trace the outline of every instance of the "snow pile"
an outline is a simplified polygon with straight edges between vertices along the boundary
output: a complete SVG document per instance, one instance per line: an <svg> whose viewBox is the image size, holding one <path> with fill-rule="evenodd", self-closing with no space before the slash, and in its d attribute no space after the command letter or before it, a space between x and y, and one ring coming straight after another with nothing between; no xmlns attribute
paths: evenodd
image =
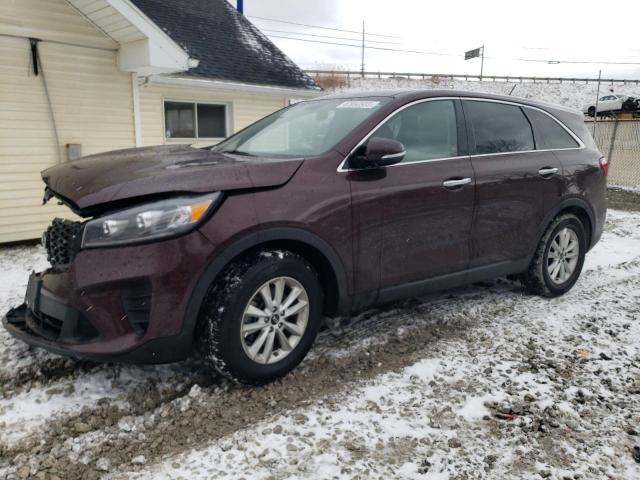
<svg viewBox="0 0 640 480"><path fill-rule="evenodd" d="M167 366L102 365L68 360L31 349L0 331L0 477L119 478L259 479L280 478L377 478L438 479L481 478L640 479L640 464L634 460L634 449L640 442L640 212L610 211L602 241L588 255L583 275L573 290L561 298L545 299L525 294L519 283L501 279L363 313L321 334L303 366L281 381L262 388L235 387L200 369L196 361ZM5 309L21 302L28 272L45 264L38 246L2 250L0 306Z"/></svg>
<svg viewBox="0 0 640 480"><path fill-rule="evenodd" d="M336 90L340 92L355 92L400 89L447 89L497 94L532 99L579 109L583 108L586 104L595 102L597 90L597 83L559 83L505 82L450 80L446 78L431 79L383 78L356 78L349 79L349 84ZM601 83L600 90L601 96L612 91L619 94L640 97L640 85L609 84Z"/></svg>

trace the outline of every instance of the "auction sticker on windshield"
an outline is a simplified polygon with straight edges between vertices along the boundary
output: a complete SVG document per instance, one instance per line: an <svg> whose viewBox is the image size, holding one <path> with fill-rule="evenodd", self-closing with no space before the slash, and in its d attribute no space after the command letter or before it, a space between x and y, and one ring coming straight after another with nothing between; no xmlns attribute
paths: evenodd
<svg viewBox="0 0 640 480"><path fill-rule="evenodd" d="M341 109L371 109L379 106L380 102L378 101L345 101L337 106L336 108Z"/></svg>

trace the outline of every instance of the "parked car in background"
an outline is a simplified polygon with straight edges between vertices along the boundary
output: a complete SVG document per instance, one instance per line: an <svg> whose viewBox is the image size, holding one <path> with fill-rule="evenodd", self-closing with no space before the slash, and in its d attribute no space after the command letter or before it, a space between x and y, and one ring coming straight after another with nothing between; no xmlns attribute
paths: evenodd
<svg viewBox="0 0 640 480"><path fill-rule="evenodd" d="M342 316L374 305L505 275L516 275L529 292L550 298L566 293L578 280L587 251L600 240L606 215L606 178L608 165L587 131L581 112L523 99L465 92L433 90L338 96L297 103L266 117L209 150L176 145L124 150L92 156L43 171L47 198L56 197L86 221L55 220L43 237L51 268L30 276L24 304L8 312L2 321L10 333L28 343L57 353L100 360L150 363L182 360L196 349L212 368L239 382L256 385L282 376L298 365L312 345L324 317Z"/></svg>
<svg viewBox="0 0 640 480"><path fill-rule="evenodd" d="M584 113L592 117L596 115L596 109L597 107L597 114L617 112L623 110L623 106L628 97L626 95L608 94L599 98L596 106L595 102L587 104L583 107L583 113Z"/></svg>

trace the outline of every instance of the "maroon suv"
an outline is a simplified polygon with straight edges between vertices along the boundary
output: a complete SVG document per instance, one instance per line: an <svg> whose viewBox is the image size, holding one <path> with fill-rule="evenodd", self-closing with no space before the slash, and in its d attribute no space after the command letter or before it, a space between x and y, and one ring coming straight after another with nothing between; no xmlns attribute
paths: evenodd
<svg viewBox="0 0 640 480"><path fill-rule="evenodd" d="M345 315L365 307L503 275L516 275L530 292L549 297L563 294L576 283L587 251L600 239L605 218L607 163L595 145L579 112L523 99L453 91L416 91L328 97L299 103L268 116L211 149L177 145L124 150L92 156L44 170L45 201L54 196L87 221L55 220L42 238L52 268L30 276L24 305L8 312L2 322L15 337L57 353L100 360L153 363L182 360L196 350L220 372L242 383L255 384L281 377L297 365L308 351L325 316Z"/></svg>

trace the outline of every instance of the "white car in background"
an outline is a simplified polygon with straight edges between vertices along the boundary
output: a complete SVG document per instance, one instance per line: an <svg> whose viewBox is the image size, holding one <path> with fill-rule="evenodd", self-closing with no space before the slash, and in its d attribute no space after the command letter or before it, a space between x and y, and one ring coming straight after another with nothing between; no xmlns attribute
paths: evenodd
<svg viewBox="0 0 640 480"><path fill-rule="evenodd" d="M628 98L626 95L608 94L599 98L597 106L597 112L600 113L620 111L623 109L623 105ZM595 103L591 103L584 106L583 112L590 116L594 116L596 112L596 107Z"/></svg>

